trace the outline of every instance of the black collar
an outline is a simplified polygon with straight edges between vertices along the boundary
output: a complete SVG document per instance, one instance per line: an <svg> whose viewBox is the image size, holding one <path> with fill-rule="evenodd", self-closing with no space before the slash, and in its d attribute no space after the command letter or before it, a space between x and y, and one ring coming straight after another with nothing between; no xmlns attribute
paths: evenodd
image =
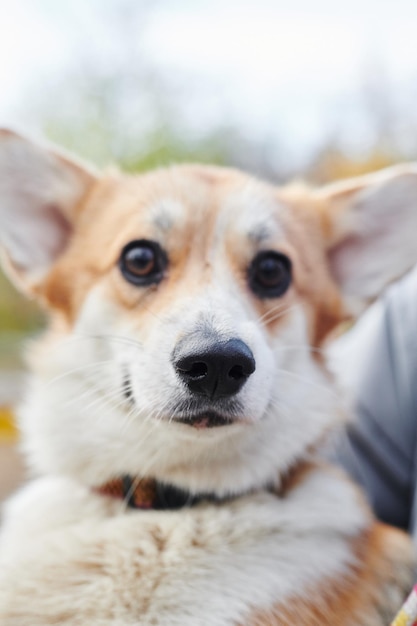
<svg viewBox="0 0 417 626"><path fill-rule="evenodd" d="M175 510L196 505L203 501L217 503L232 499L231 495L222 498L213 493L203 493L195 495L186 490L181 489L173 485L161 482L154 479L133 477L129 475L125 475L119 478L114 479L94 489L95 493L120 499L124 501L128 507L136 509L171 510Z"/></svg>

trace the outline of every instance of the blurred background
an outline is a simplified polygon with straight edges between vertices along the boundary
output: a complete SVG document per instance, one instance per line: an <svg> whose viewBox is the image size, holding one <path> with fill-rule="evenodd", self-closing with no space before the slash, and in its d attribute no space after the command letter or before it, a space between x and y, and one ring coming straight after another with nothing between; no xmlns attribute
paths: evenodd
<svg viewBox="0 0 417 626"><path fill-rule="evenodd" d="M137 171L178 161L198 160L238 166L277 182L300 176L316 184L372 170L397 162L417 158L417 3L413 0L351 0L347 3L322 0L67 0L0 0L0 126L10 125L50 139L102 166L116 162L129 171ZM20 397L22 382L21 344L42 327L42 317L0 276L0 440L16 440L9 407ZM0 455L0 495L2 469Z"/></svg>

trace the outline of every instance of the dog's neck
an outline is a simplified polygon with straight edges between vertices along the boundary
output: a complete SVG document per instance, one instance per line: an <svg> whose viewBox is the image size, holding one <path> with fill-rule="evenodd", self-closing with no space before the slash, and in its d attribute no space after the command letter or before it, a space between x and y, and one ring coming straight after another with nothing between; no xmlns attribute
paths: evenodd
<svg viewBox="0 0 417 626"><path fill-rule="evenodd" d="M203 502L220 504L258 491L267 491L276 495L283 497L299 475L303 473L310 463L305 460L293 466L281 479L278 485L266 485L261 489L252 490L241 493L232 493L221 497L214 493L207 492L196 494L171 484L161 482L153 478L143 478L126 475L111 480L93 489L94 493L104 496L122 500L129 508L145 510L176 510L195 506Z"/></svg>

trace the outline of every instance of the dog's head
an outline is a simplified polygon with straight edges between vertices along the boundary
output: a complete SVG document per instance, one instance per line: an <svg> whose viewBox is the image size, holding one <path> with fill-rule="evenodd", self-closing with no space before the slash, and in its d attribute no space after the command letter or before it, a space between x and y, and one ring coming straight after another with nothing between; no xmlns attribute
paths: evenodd
<svg viewBox="0 0 417 626"><path fill-rule="evenodd" d="M273 481L312 446L338 418L339 408L319 348L327 334L346 318L356 315L389 283L417 262L417 167L406 166L316 190L299 187L276 188L237 171L205 166L178 166L131 178L115 172L103 176L52 149L42 147L7 131L0 136L0 233L7 269L25 292L39 299L51 314L51 328L31 354L36 377L21 419L26 449L35 471L67 473L91 485L125 473L158 478L195 491L236 492Z"/></svg>

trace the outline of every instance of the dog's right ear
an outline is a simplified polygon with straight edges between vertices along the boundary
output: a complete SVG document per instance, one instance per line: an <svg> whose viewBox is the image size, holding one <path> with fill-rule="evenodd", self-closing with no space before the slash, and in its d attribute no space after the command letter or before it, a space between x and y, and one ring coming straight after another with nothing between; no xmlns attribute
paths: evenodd
<svg viewBox="0 0 417 626"><path fill-rule="evenodd" d="M55 149L31 141L9 130L0 130L0 244L5 262L5 268L17 285L27 293L33 293L48 273L55 261L64 250L70 238L73 224L80 203L99 177L96 172L61 153Z"/></svg>

